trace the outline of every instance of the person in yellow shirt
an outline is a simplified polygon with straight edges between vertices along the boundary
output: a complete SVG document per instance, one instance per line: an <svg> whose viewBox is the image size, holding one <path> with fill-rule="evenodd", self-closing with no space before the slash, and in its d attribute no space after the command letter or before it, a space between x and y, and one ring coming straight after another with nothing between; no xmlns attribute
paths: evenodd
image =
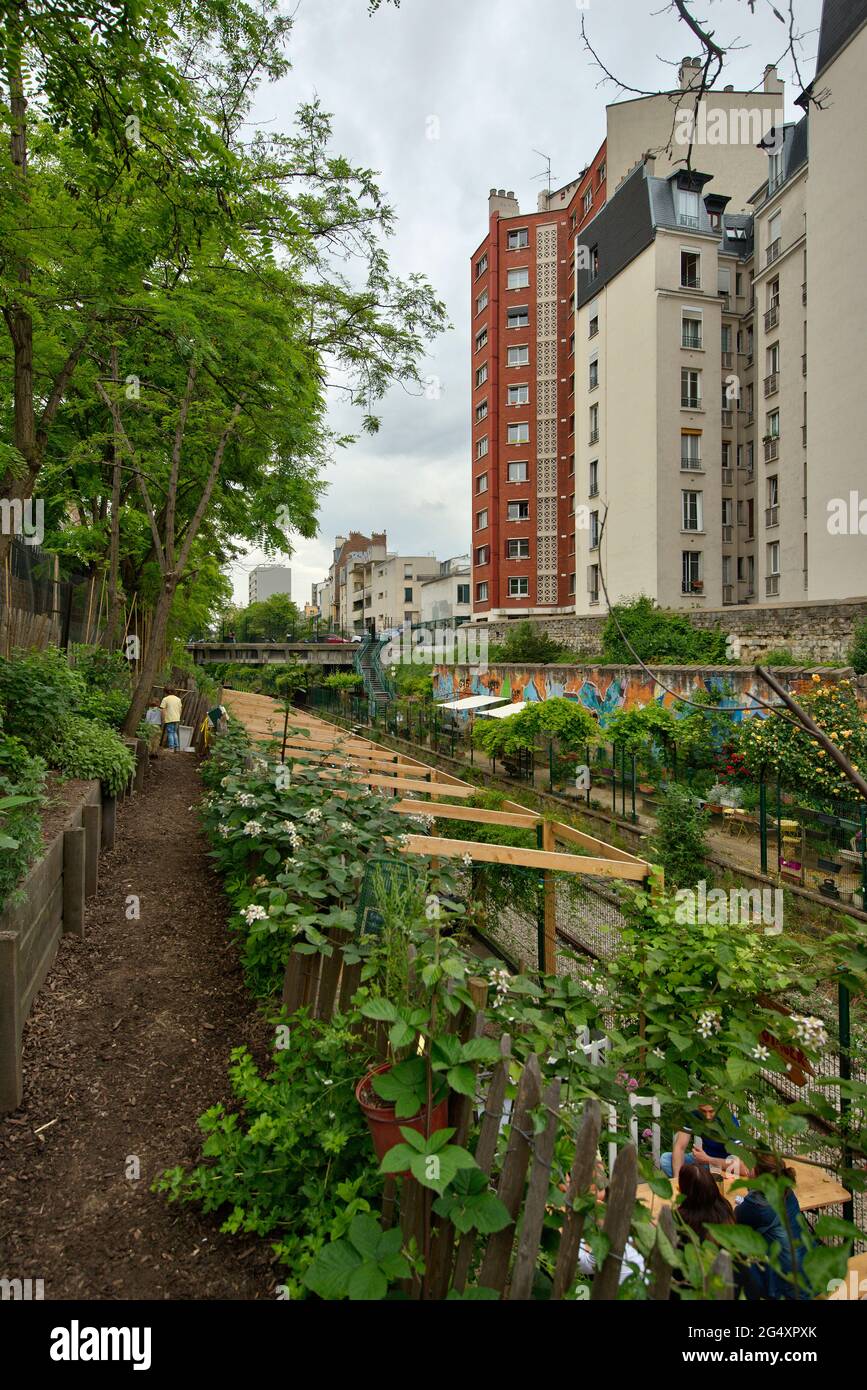
<svg viewBox="0 0 867 1390"><path fill-rule="evenodd" d="M180 751L179 731L182 709L182 702L175 691L168 688L165 695L160 704L167 738L167 744L169 751Z"/></svg>

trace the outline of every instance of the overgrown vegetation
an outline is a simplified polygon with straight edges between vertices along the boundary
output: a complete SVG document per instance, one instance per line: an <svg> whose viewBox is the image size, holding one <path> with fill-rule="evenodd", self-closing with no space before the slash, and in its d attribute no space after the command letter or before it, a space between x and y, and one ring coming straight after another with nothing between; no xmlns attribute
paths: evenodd
<svg viewBox="0 0 867 1390"><path fill-rule="evenodd" d="M613 606L604 626L602 636L602 659L606 664L635 665L636 657L648 663L682 665L718 665L731 664L726 649L726 636L720 628L704 629L693 627L687 614L663 610L649 597L641 595Z"/></svg>
<svg viewBox="0 0 867 1390"><path fill-rule="evenodd" d="M488 663L505 665L517 663L550 664L575 661L577 655L566 645L559 643L542 628L528 620L522 620L511 626L504 642L490 644L488 654Z"/></svg>

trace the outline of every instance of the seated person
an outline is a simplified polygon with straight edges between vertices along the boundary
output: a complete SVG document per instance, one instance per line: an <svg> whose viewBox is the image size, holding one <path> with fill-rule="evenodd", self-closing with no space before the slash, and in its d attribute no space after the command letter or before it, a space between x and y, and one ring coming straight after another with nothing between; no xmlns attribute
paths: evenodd
<svg viewBox="0 0 867 1390"><path fill-rule="evenodd" d="M804 1255L809 1247L808 1233L793 1186L788 1186L784 1198L785 1220L781 1217L761 1191L755 1189L736 1199L735 1220L737 1224L749 1226L764 1236L769 1245L778 1247L778 1272L768 1263L754 1263L747 1268L743 1281L744 1295L749 1300L805 1300L811 1297L810 1291L785 1277L791 1274L802 1275ZM756 1166L751 1176L769 1175L786 1177L794 1184L795 1174L777 1155L764 1151L756 1153Z"/></svg>
<svg viewBox="0 0 867 1390"><path fill-rule="evenodd" d="M697 1135L691 1151L687 1152L695 1127L685 1125L676 1133L672 1151L661 1154L660 1165L665 1175L677 1180L683 1163L723 1168L737 1176L748 1176L748 1169L720 1140L709 1138L701 1141ZM698 1123L711 1124L719 1113L717 1106L701 1103L693 1114ZM738 1127L737 1117L732 1115L733 1124Z"/></svg>
<svg viewBox="0 0 867 1390"><path fill-rule="evenodd" d="M731 1206L707 1167L696 1163L683 1163L678 1174L678 1185L683 1199L675 1209L676 1218L689 1228L702 1240L707 1239L706 1225L711 1224L734 1224L735 1218Z"/></svg>

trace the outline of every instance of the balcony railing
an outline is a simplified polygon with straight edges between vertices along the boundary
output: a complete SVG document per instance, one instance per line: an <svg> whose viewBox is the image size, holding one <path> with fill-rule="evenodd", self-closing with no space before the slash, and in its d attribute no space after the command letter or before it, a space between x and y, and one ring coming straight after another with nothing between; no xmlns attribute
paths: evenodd
<svg viewBox="0 0 867 1390"><path fill-rule="evenodd" d="M699 228L700 222L699 217L683 213L678 213L677 218L678 225L686 228L695 229Z"/></svg>
<svg viewBox="0 0 867 1390"><path fill-rule="evenodd" d="M769 265L775 262L779 257L781 253L781 238L777 238L768 246L766 254L766 264Z"/></svg>
<svg viewBox="0 0 867 1390"><path fill-rule="evenodd" d="M682 348L688 350L693 350L697 351L702 349L702 340L700 335L696 334L688 334L682 336Z"/></svg>
<svg viewBox="0 0 867 1390"><path fill-rule="evenodd" d="M769 462L778 459L779 455L779 436L774 436L765 439L763 442L764 446L764 456L765 462Z"/></svg>
<svg viewBox="0 0 867 1390"><path fill-rule="evenodd" d="M725 291L718 291L718 296L721 301L723 312L732 312L732 298L730 293Z"/></svg>
<svg viewBox="0 0 867 1390"><path fill-rule="evenodd" d="M764 319L765 330L770 331L779 325L779 302L771 305L765 314Z"/></svg>
<svg viewBox="0 0 867 1390"><path fill-rule="evenodd" d="M723 467L721 471L721 485L724 487L732 487L734 484L734 469L730 467Z"/></svg>
<svg viewBox="0 0 867 1390"><path fill-rule="evenodd" d="M593 445L599 442L599 433L598 429L596 430L591 430L589 441L589 445Z"/></svg>
<svg viewBox="0 0 867 1390"><path fill-rule="evenodd" d="M681 471L702 471L702 461L700 457L686 456L682 455L680 465Z"/></svg>
<svg viewBox="0 0 867 1390"><path fill-rule="evenodd" d="M776 393L779 388L779 373L773 372L764 378L764 395L766 398Z"/></svg>
<svg viewBox="0 0 867 1390"><path fill-rule="evenodd" d="M722 408L721 415L721 423L723 428L733 428L733 410L726 408Z"/></svg>
<svg viewBox="0 0 867 1390"><path fill-rule="evenodd" d="M777 596L779 592L780 577L778 573L766 576L765 582L766 596Z"/></svg>
<svg viewBox="0 0 867 1390"><path fill-rule="evenodd" d="M734 364L734 355L732 351L727 351L723 350L721 356L721 365L724 370L729 370L733 368Z"/></svg>
<svg viewBox="0 0 867 1390"><path fill-rule="evenodd" d="M686 409L697 410L701 410L701 400L700 396L694 395L682 395L681 400L681 407Z"/></svg>
<svg viewBox="0 0 867 1390"><path fill-rule="evenodd" d="M701 284L700 277L696 275L682 275L681 280L681 287L691 289L701 289Z"/></svg>
<svg viewBox="0 0 867 1390"><path fill-rule="evenodd" d="M730 605L734 603L734 586L731 584L724 584L722 588L722 599L723 605Z"/></svg>
<svg viewBox="0 0 867 1390"><path fill-rule="evenodd" d="M768 529L779 526L779 505L772 505L765 508L765 524Z"/></svg>
<svg viewBox="0 0 867 1390"><path fill-rule="evenodd" d="M734 532L734 527L730 524L722 524L722 545L729 545L733 544Z"/></svg>

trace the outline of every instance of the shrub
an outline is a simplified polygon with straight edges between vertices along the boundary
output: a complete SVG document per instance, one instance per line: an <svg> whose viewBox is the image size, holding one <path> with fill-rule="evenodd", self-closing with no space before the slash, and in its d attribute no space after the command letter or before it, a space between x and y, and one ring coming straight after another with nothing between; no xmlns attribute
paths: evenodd
<svg viewBox="0 0 867 1390"><path fill-rule="evenodd" d="M114 731L96 722L77 715L63 715L53 730L49 748L49 762L67 777L83 779L98 779L110 794L117 794L127 784L135 769L135 761L131 752Z"/></svg>
<svg viewBox="0 0 867 1390"><path fill-rule="evenodd" d="M804 729L787 718L770 714L766 717L752 717L739 726L738 747L748 771L757 776L764 771L769 777L779 773L782 786L810 799L815 805L833 810L836 802L856 799L854 786L838 766ZM824 684L818 675L813 675L811 689L798 696L799 703L860 771L867 767L867 726L853 686L848 680Z"/></svg>
<svg viewBox="0 0 867 1390"><path fill-rule="evenodd" d="M657 827L650 846L653 859L661 865L665 872L667 887L673 889L692 887L707 874L705 856L706 852L705 835L709 817L699 806L698 801L687 789L676 783L670 783L663 790L657 817Z"/></svg>
<svg viewBox="0 0 867 1390"><path fill-rule="evenodd" d="M30 753L46 758L59 720L73 713L86 698L87 689L83 678L68 666L65 655L57 649L50 648L40 652L16 652L10 660L0 659L0 707L6 732L19 739Z"/></svg>
<svg viewBox="0 0 867 1390"><path fill-rule="evenodd" d="M488 661L494 664L506 664L518 662L537 664L549 664L572 659L573 655L570 649L557 642L546 631L535 626L528 620L523 620L510 630L504 642L492 644L489 650Z"/></svg>
<svg viewBox="0 0 867 1390"><path fill-rule="evenodd" d="M651 598L642 595L614 606L606 621L602 636L603 660L611 664L634 664L636 659L657 664L727 664L726 637L719 627L710 630L694 628L685 614L671 612L658 608Z"/></svg>
<svg viewBox="0 0 867 1390"><path fill-rule="evenodd" d="M45 763L40 759L29 755L20 740L0 734L0 909L4 906L9 896L24 875L41 848L41 812L44 802Z"/></svg>
<svg viewBox="0 0 867 1390"><path fill-rule="evenodd" d="M360 691L363 686L362 676L352 673L332 673L321 682L323 687L330 690Z"/></svg>
<svg viewBox="0 0 867 1390"><path fill-rule="evenodd" d="M867 674L867 619L855 628L852 645L849 650L849 661L857 674Z"/></svg>

